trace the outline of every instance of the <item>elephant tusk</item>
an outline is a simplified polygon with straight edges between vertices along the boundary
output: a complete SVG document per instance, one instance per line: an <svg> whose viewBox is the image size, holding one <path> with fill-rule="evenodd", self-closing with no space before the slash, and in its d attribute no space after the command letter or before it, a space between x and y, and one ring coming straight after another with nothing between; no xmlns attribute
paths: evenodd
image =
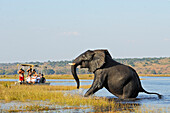
<svg viewBox="0 0 170 113"><path fill-rule="evenodd" d="M75 65L77 63L69 63L69 65Z"/></svg>

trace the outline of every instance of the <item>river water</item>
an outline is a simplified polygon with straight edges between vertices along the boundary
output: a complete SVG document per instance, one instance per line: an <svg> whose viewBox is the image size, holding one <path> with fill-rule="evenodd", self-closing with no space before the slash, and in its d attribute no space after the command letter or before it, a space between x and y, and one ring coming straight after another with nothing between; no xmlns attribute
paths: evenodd
<svg viewBox="0 0 170 113"><path fill-rule="evenodd" d="M115 101L123 103L129 103L142 105L149 106L155 106L158 108L165 108L169 110L170 107L170 77L139 77L142 78L141 82L144 89L149 92L156 92L164 96L163 97L162 99L159 99L157 95L151 95L143 93L139 93L138 97L134 100L120 100L115 96L110 93L104 88L95 93L94 95L98 97L104 97L115 100ZM47 79L47 82L50 82L50 85L59 85L76 86L76 84L75 80L65 79ZM84 95L85 93L88 89L81 89L83 88L69 92L71 93L75 93L79 94ZM94 80L80 80L80 85L91 85L93 81ZM0 81L18 81L15 79L0 79ZM73 111L74 113L74 110Z"/></svg>
<svg viewBox="0 0 170 113"><path fill-rule="evenodd" d="M170 77L139 77L142 78L141 82L144 89L149 92L156 92L164 96L163 97L162 99L159 99L157 95L152 95L144 93L139 93L139 94L136 100L130 101L128 102L138 103L147 105L157 105L165 107L170 107ZM51 83L51 85L75 85L76 87L76 83L75 80L49 80ZM108 89L103 88L94 94L96 96L103 97L114 98L118 98L112 94L111 93L106 90ZM80 80L80 85L91 85L93 81L94 80ZM88 89L80 89L75 91L79 92L83 92L84 95L87 90ZM54 81L56 82L53 82Z"/></svg>

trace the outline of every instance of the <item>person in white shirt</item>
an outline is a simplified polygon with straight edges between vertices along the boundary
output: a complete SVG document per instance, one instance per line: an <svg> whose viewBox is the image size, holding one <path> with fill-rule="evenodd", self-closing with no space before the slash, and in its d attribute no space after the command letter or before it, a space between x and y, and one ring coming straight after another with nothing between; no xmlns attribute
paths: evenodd
<svg viewBox="0 0 170 113"><path fill-rule="evenodd" d="M26 79L26 81L27 83L31 83L31 78L29 74Z"/></svg>
<svg viewBox="0 0 170 113"><path fill-rule="evenodd" d="M37 77L35 73L34 75L33 75L31 80L33 84L37 82L36 79L37 81Z"/></svg>

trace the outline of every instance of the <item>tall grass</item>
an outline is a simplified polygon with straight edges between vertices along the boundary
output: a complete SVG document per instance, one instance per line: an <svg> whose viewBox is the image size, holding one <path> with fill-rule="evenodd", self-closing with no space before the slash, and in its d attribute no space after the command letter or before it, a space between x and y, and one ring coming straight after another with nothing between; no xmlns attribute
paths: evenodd
<svg viewBox="0 0 170 113"><path fill-rule="evenodd" d="M55 92L53 91L73 90L77 88L74 86L54 86L38 85L24 85L16 86L12 86L8 84L7 86L11 86L10 87L6 87L6 85L2 85L0 87L0 100L4 100L8 102L14 100L25 101L29 99L30 100L44 100L49 99L47 100L52 99L58 95L62 95L60 94L64 95L63 94L62 92ZM81 88L88 88L91 86L89 85L84 85L86 86L81 86Z"/></svg>
<svg viewBox="0 0 170 113"><path fill-rule="evenodd" d="M54 104L60 105L63 106L83 106L96 107L100 107L104 108L108 106L109 106L109 109L112 109L116 107L114 102L109 100L105 98L100 98L90 97L86 98L81 95L73 95L69 93L66 94L66 93L59 91L58 93L58 90L65 90L76 89L70 86L58 86L60 87L52 86L45 86L27 85L23 85L21 86L11 86L10 88L2 86L0 88L0 100L4 100L7 102L9 102L15 100L22 101L22 102L35 100L48 101Z"/></svg>

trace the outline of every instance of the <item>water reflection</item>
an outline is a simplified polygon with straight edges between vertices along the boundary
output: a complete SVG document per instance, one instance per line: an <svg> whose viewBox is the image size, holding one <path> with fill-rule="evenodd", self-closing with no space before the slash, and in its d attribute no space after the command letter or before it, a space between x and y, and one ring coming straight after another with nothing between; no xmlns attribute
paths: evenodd
<svg viewBox="0 0 170 113"><path fill-rule="evenodd" d="M0 81L9 81L14 82L19 80L17 79L0 79Z"/></svg>

